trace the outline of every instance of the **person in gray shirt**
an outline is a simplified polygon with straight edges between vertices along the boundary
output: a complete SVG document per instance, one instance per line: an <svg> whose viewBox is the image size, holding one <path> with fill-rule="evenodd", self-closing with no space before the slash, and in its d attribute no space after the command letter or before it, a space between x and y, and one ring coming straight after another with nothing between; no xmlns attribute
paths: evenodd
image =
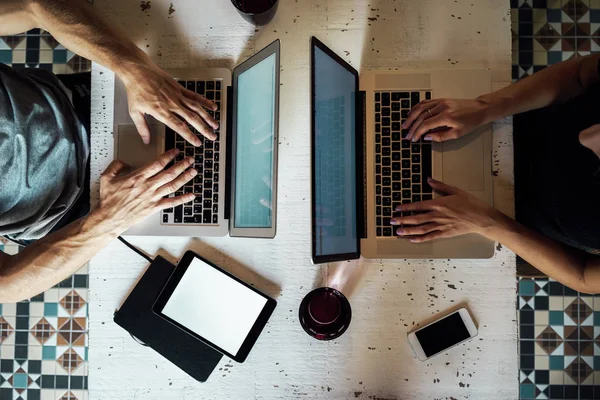
<svg viewBox="0 0 600 400"><path fill-rule="evenodd" d="M188 157L165 169L178 155L178 150L167 151L151 164L136 170L119 161L114 161L101 176L99 205L87 213L77 211L89 198L89 113L82 112L74 102L81 96L81 87L69 85L70 80L43 70L31 69L16 70L0 63L0 236L29 244L15 256L0 252L0 303L21 301L42 292L71 275L86 263L93 255L131 226L159 210L192 201L196 195L191 193L165 199L198 174L192 167L194 160ZM215 139L218 123L206 112L217 108L213 102L180 86L125 35L94 12L92 5L83 0L1 0L0 5L0 36L17 34L38 27L49 32L68 49L113 70L126 86L130 114L144 143L150 143L150 131L144 116L149 115L170 127L189 142L197 146L201 144L200 139L188 127L188 123L208 139Z"/></svg>

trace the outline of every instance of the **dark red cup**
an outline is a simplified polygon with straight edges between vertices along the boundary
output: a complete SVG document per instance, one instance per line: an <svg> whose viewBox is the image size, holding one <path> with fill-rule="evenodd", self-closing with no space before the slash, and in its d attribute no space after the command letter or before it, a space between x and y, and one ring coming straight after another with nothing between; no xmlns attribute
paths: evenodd
<svg viewBox="0 0 600 400"><path fill-rule="evenodd" d="M331 340L339 337L346 331L351 321L352 314L350 304L346 297L342 293L335 289L327 287L322 287L314 290L307 294L300 304L299 313L300 324L309 335L319 340Z"/></svg>
<svg viewBox="0 0 600 400"><path fill-rule="evenodd" d="M278 4L278 0L231 0L232 3L236 8L244 19L253 24L258 26L265 25L271 21L276 12Z"/></svg>

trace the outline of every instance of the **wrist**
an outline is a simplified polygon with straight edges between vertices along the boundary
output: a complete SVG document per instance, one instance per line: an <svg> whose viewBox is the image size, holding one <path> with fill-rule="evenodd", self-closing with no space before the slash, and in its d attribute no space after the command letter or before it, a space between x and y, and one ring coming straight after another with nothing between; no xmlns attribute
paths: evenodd
<svg viewBox="0 0 600 400"><path fill-rule="evenodd" d="M482 115L481 125L487 124L497 120L505 117L507 115L504 111L503 101L493 98L490 93L479 97L475 99L480 105L481 109L481 117Z"/></svg>
<svg viewBox="0 0 600 400"><path fill-rule="evenodd" d="M490 216L488 227L487 225L480 234L491 240L502 242L508 233L509 234L517 229L518 225L515 220L498 211L494 209L493 215Z"/></svg>
<svg viewBox="0 0 600 400"><path fill-rule="evenodd" d="M109 240L112 240L116 238L128 228L124 227L101 207L98 207L91 211L87 216L82 219L80 230L84 233L98 237L105 237Z"/></svg>
<svg viewBox="0 0 600 400"><path fill-rule="evenodd" d="M155 66L150 57L139 48L135 47L137 53L132 55L125 60L122 60L117 63L114 68L111 68L115 73L125 84L134 83L139 79L139 75L141 71L146 71L155 67Z"/></svg>

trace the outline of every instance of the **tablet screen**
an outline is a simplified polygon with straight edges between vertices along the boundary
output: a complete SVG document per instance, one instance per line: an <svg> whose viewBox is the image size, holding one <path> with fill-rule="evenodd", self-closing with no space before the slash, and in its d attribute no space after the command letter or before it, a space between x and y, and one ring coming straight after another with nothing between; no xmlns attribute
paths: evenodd
<svg viewBox="0 0 600 400"><path fill-rule="evenodd" d="M267 298L243 285L219 270L199 259L194 257L169 298L162 309L162 314L166 316L208 341L233 355L237 354L267 302Z"/></svg>
<svg viewBox="0 0 600 400"><path fill-rule="evenodd" d="M255 65L240 73L235 84L237 88L236 148L235 171L236 182L234 224L235 228L269 228L273 226L272 216L273 158L275 123L276 93L276 54L273 53Z"/></svg>

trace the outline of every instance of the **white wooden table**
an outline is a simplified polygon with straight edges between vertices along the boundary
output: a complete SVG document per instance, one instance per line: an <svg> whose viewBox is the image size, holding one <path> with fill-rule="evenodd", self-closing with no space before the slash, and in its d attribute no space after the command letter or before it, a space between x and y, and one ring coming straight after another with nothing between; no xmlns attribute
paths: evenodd
<svg viewBox="0 0 600 400"><path fill-rule="evenodd" d="M143 12L138 1L95 0L95 8L117 23L163 67L224 66L231 68L276 38L281 38L281 82L279 176L279 216L277 237L273 240L217 238L130 238L135 245L176 262L188 248L196 251L278 298L278 308L244 365L224 358L207 383L199 384L156 353L135 343L126 332L112 322L113 315L148 264L117 241L100 252L90 263L90 399L282 399L301 398L324 399L516 399L518 395L517 329L515 308L516 290L514 255L501 248L491 260L383 261L366 259L344 265L353 275L343 290L350 296L354 317L347 333L332 342L318 342L304 333L296 317L301 298L324 279L333 279L336 266L310 265L309 174L309 37L314 34L358 68L423 67L490 67L496 88L510 82L511 47L509 4L507 0L469 1L459 0L281 0L274 22L257 30L241 19L228 0L173 0L173 13L169 15L169 0L152 0L150 10ZM424 364L415 359L406 339L407 332L422 321L461 303L467 303L479 325L479 337ZM112 131L113 74L94 64L92 115L92 196L96 198L99 174L109 164L113 153ZM495 206L512 214L512 130L511 119L494 124Z"/></svg>

